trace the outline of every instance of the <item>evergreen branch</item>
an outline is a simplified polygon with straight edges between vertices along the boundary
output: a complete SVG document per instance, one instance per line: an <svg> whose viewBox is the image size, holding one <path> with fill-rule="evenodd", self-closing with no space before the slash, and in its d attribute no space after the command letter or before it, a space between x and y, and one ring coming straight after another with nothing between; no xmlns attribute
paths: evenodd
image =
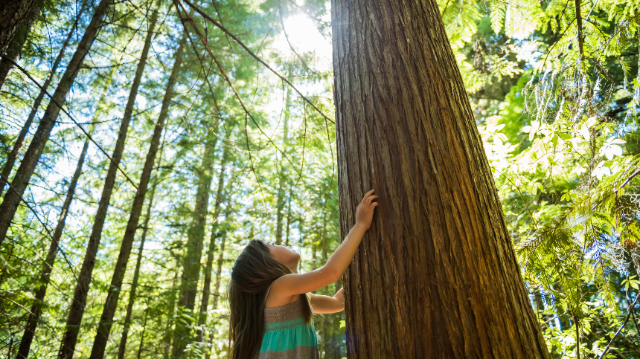
<svg viewBox="0 0 640 359"><path fill-rule="evenodd" d="M4 55L0 55L1 58L10 62L13 66L17 68L22 72L37 86L41 89L60 110L66 114L69 119L75 124L96 147L108 158L110 162L114 162L112 158L93 138L80 124L77 120L75 120L67 110L52 97L43 87L32 77L30 73L12 60ZM136 190L138 190L137 186L134 182L118 164L116 167L121 173Z"/></svg>
<svg viewBox="0 0 640 359"><path fill-rule="evenodd" d="M628 322L636 304L640 298L640 294L636 294L636 298L629 309L629 311L622 325L611 339L605 348L605 349L599 358L599 359L603 359L605 356L608 350L610 349L611 345L615 339L621 332Z"/></svg>
<svg viewBox="0 0 640 359"><path fill-rule="evenodd" d="M276 71L264 61L253 52L239 39L224 27L197 7L187 0L175 0L178 1L183 1L203 17L203 18L212 23L219 28L226 34L232 38L246 50L250 55L274 74L280 78L285 82L293 89L322 116L327 120L334 124L335 124L335 121L326 116L320 109L316 106L305 96L287 79Z"/></svg>

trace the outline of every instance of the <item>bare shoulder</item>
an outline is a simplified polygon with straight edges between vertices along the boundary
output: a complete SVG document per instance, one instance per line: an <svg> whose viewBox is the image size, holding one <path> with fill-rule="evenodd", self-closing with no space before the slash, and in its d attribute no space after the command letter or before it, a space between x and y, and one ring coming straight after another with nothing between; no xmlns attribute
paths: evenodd
<svg viewBox="0 0 640 359"><path fill-rule="evenodd" d="M285 274L285 276L281 277L274 281L267 296L265 306L266 308L270 308L282 306L299 300L300 296L296 294L297 295L292 295L282 290L283 280L284 277L289 276Z"/></svg>

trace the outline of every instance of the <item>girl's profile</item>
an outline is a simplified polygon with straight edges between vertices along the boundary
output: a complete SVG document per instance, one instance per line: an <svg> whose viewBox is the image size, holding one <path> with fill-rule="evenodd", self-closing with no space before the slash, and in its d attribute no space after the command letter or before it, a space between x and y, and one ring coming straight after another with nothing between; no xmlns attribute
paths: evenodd
<svg viewBox="0 0 640 359"><path fill-rule="evenodd" d="M370 190L364 197L356 210L356 222L340 246L322 267L307 273L298 273L299 254L285 246L271 244L260 240L251 240L236 260L232 269L229 287L231 358L236 359L276 359L319 358L317 340L312 319L312 314L325 314L338 312L344 310L344 298L342 288L332 297L310 293L327 286L339 280L349 265L365 233L371 225L373 215L378 203L373 201L378 197Z"/></svg>

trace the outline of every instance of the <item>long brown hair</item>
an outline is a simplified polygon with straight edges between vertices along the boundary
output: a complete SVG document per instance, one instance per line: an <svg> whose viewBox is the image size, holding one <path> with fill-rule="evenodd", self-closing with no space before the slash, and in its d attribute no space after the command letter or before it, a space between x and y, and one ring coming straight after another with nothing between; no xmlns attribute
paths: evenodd
<svg viewBox="0 0 640 359"><path fill-rule="evenodd" d="M274 281L280 277L292 273L287 267L270 257L269 247L262 241L252 239L236 260L231 272L231 279L229 285L228 294L230 309L230 338L232 342L230 350L232 359L253 359L258 353L264 333L264 312L267 290ZM305 318L308 323L312 313L310 309L305 311ZM306 295L302 294L300 300L306 300Z"/></svg>

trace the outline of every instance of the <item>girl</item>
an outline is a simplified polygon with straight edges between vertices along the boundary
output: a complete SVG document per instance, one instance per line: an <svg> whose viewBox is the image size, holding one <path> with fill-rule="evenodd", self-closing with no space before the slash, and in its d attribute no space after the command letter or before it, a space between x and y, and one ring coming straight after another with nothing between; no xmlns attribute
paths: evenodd
<svg viewBox="0 0 640 359"><path fill-rule="evenodd" d="M238 257L232 269L229 290L230 312L230 324L231 354L233 359L313 359L318 358L317 340L311 317L313 313L334 313L344 310L343 289L339 290L334 297L310 294L340 279L350 263L365 232L369 229L377 202L373 202L377 197L372 189L366 194L356 210L356 223L342 243L323 267L304 274L297 274L297 267L301 256L285 246L269 244L258 240L252 240Z"/></svg>

